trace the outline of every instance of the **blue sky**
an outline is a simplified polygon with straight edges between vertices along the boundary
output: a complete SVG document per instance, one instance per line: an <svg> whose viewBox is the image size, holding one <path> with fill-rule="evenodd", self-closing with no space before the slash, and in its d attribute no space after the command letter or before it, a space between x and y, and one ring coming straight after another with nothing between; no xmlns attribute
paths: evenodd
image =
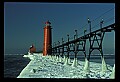
<svg viewBox="0 0 120 82"><path fill-rule="evenodd" d="M31 45L32 44L34 44L37 49L37 51L42 50L43 46L43 29L45 25L45 23L48 19L51 23L52 28L52 42L56 42L61 41L62 36L65 39L63 40L67 40L67 34L69 34L71 38L72 38L75 33L74 30L77 29L78 31L79 36L82 36L79 34L83 33L83 29L88 29L87 20L87 18L90 18L90 20L94 20L95 18L99 17L99 18L92 22L92 26L93 26L99 23L102 18L106 21L115 16L115 4L113 3L44 3L26 2L5 2L4 5L4 48L4 52L7 54L26 53ZM103 43L104 50L105 49L109 49L109 51L113 50L111 53L113 53L114 50L115 40L114 42L115 36L114 32L110 32L112 33L106 33ZM106 26L116 21L112 20L107 22L102 26ZM105 14L104 14L106 11L110 11ZM95 28L99 28L99 26ZM87 46L89 46L88 43ZM102 15L103 13L103 16L100 15Z"/></svg>

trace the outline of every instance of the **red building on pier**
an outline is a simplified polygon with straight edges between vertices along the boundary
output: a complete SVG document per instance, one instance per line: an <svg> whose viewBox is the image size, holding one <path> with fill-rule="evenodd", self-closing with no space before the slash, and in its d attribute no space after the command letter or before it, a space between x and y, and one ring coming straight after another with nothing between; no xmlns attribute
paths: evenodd
<svg viewBox="0 0 120 82"><path fill-rule="evenodd" d="M36 49L33 44L32 45L29 49L29 52L32 53L36 52Z"/></svg>

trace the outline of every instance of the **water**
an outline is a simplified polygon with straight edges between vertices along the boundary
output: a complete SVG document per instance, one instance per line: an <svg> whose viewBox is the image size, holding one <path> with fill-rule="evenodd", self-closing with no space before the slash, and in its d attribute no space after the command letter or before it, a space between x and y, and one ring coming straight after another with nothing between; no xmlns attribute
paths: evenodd
<svg viewBox="0 0 120 82"><path fill-rule="evenodd" d="M115 63L115 55L111 55L107 54L108 55L104 55L104 57L106 64L108 64L112 66L113 67ZM89 62L90 61L91 62L102 63L101 56L102 55L91 55L90 58ZM84 55L79 55L77 56L78 60L83 61L85 61ZM75 58L73 57L75 56L70 56L71 59ZM88 55L87 56L88 58Z"/></svg>
<svg viewBox="0 0 120 82"><path fill-rule="evenodd" d="M4 78L16 78L28 63L29 63L30 59L22 57L24 56L22 55L5 55L4 58ZM106 63L112 66L112 68L115 62L115 59L113 55L106 55L105 57L104 55ZM96 55L92 56L91 55L90 61L93 62L101 63L101 57L99 56L94 56ZM84 56L78 56L78 60L84 61ZM74 58L74 56L71 56L71 58Z"/></svg>
<svg viewBox="0 0 120 82"><path fill-rule="evenodd" d="M28 64L30 60L28 58L24 58L23 55L5 55L4 58L4 78L16 78L27 64Z"/></svg>

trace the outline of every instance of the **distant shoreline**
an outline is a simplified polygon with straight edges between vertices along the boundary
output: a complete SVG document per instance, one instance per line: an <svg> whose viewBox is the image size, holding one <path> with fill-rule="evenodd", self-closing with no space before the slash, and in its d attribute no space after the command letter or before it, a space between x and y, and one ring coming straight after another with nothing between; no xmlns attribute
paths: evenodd
<svg viewBox="0 0 120 82"><path fill-rule="evenodd" d="M26 55L24 54L3 54L6 55ZM90 55L98 56L101 54L92 54ZM114 54L103 54L106 55L116 55ZM83 54L77 54L83 56L85 55ZM72 56L74 56L73 54ZM87 53L87 55L88 55L88 54Z"/></svg>

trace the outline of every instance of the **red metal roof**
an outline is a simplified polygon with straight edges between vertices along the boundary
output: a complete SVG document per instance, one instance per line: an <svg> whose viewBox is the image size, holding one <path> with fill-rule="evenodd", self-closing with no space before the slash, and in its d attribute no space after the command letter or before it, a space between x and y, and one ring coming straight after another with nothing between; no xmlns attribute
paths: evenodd
<svg viewBox="0 0 120 82"><path fill-rule="evenodd" d="M46 24L51 24L49 21L49 20L44 23Z"/></svg>

